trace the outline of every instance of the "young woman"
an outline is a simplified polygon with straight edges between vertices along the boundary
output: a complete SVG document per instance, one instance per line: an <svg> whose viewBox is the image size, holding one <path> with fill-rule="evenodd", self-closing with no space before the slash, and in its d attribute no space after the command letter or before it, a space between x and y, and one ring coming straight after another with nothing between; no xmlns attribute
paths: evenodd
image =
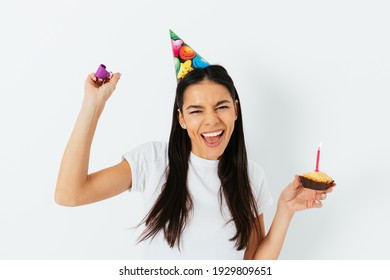
<svg viewBox="0 0 390 280"><path fill-rule="evenodd" d="M106 102L113 92L120 77L118 72L106 83L102 84L97 81L93 74L89 75L85 83L85 93L82 108L66 148L59 173L55 197L57 204L73 206L91 203L111 197L129 189L142 192L148 210L143 221L145 229L140 237L141 242L146 242L147 257L154 259L241 259L276 259L279 255L291 220L295 212L304 209L321 207L321 202L332 189L320 192L303 188L298 176L284 189L279 198L276 213L269 232L265 234L263 215L264 208L270 205L272 201L262 169L247 158L239 97L231 78L222 66L211 65L202 69L195 69L189 73L178 83L174 105L171 132L168 144L156 142L145 144L124 155L122 161L116 165L88 175L88 165L91 145L96 126Z"/></svg>

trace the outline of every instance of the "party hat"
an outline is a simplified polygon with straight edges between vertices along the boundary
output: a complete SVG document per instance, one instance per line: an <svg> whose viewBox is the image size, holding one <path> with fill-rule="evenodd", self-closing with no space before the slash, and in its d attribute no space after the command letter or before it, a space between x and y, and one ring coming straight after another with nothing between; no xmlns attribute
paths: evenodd
<svg viewBox="0 0 390 280"><path fill-rule="evenodd" d="M204 59L188 45L177 35L170 29L170 34L173 53L174 58L174 62L176 73L177 83L183 78L191 71L197 68L205 68L210 64Z"/></svg>

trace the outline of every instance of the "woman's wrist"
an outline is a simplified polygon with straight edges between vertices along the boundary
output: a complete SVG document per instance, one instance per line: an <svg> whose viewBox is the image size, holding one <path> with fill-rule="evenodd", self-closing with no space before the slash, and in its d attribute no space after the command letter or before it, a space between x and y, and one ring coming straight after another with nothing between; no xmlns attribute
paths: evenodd
<svg viewBox="0 0 390 280"><path fill-rule="evenodd" d="M277 211L282 212L284 216L292 218L296 211L296 210L291 207L286 201L281 198L279 198L277 207Z"/></svg>
<svg viewBox="0 0 390 280"><path fill-rule="evenodd" d="M98 113L100 114L103 110L105 105L105 103L96 99L86 98L85 97L82 103L82 110L89 112Z"/></svg>

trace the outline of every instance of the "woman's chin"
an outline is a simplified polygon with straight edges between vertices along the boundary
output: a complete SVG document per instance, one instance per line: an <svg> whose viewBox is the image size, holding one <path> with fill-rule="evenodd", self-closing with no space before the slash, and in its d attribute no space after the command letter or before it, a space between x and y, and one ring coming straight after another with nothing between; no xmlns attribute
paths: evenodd
<svg viewBox="0 0 390 280"><path fill-rule="evenodd" d="M204 158L211 160L216 160L220 159L220 158L224 152L225 148L226 148L224 144L223 146L223 143L219 143L221 144L212 147L208 146L207 145L204 149L204 153L202 153L206 156Z"/></svg>

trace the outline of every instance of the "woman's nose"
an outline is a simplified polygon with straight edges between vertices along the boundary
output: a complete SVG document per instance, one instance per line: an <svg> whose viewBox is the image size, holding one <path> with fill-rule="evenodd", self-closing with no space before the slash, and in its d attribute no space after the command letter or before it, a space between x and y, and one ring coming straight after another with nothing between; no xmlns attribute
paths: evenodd
<svg viewBox="0 0 390 280"><path fill-rule="evenodd" d="M215 112L207 112L205 115L204 124L210 126L212 126L219 123L219 118L217 113Z"/></svg>

